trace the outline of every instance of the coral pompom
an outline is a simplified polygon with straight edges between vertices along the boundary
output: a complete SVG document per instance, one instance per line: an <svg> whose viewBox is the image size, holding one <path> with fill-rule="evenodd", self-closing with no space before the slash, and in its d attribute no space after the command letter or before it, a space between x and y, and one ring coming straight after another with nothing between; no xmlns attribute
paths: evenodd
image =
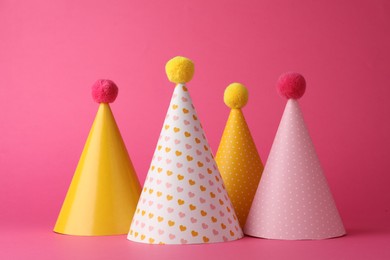
<svg viewBox="0 0 390 260"><path fill-rule="evenodd" d="M92 87L92 96L95 101L99 103L110 103L114 102L118 94L118 88L114 82L110 80L106 79L101 79L96 81Z"/></svg>
<svg viewBox="0 0 390 260"><path fill-rule="evenodd" d="M233 109L234 108L241 108L245 106L248 100L248 92L246 88L243 84L237 83L232 83L225 89L224 96L224 101L227 106Z"/></svg>
<svg viewBox="0 0 390 260"><path fill-rule="evenodd" d="M194 74L194 64L190 59L180 56L178 56L173 58L167 62L165 68L167 76L170 82L177 83L184 83L189 82L192 78Z"/></svg>
<svg viewBox="0 0 390 260"><path fill-rule="evenodd" d="M301 74L293 72L289 72L281 75L278 80L277 85L277 89L280 95L287 98L288 99L292 98L293 99L298 99L302 97L305 92L306 86L306 82L304 78Z"/></svg>

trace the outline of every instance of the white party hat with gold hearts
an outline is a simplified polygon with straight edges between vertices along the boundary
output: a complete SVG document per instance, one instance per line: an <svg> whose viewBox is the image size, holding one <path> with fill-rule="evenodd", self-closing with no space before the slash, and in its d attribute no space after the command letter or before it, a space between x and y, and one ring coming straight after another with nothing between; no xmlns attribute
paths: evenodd
<svg viewBox="0 0 390 260"><path fill-rule="evenodd" d="M137 242L156 244L194 244L230 241L242 238L243 234L212 154L189 93L185 83L191 80L194 72L194 65L189 59L182 57L175 57L166 64L166 71L170 81L177 84L174 91L145 183L132 222L128 236L129 240Z"/></svg>
<svg viewBox="0 0 390 260"><path fill-rule="evenodd" d="M263 165L243 114L241 108L245 106L248 100L248 92L245 86L239 83L232 83L226 89L224 93L224 101L227 106L231 108L230 114L223 133L215 159L229 195L240 223L243 228L259 183L263 169Z"/></svg>
<svg viewBox="0 0 390 260"><path fill-rule="evenodd" d="M306 86L305 80L299 73L286 73L279 78L278 85L279 93L289 99L284 112L267 162L245 226L245 234L264 238L290 240L308 240L332 238L342 236L346 233L341 219L319 161L301 112L297 99L304 94Z"/></svg>

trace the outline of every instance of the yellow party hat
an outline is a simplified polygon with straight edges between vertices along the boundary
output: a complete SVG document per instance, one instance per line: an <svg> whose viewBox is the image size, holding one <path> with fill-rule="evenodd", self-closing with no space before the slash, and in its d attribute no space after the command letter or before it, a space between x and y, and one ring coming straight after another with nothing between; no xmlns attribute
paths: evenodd
<svg viewBox="0 0 390 260"><path fill-rule="evenodd" d="M236 83L232 83L225 89L224 98L225 103L231 110L215 159L238 218L241 226L244 227L250 208L258 186L261 176L264 167L257 150L244 116L241 109L248 102L248 91L242 84Z"/></svg>
<svg viewBox="0 0 390 260"><path fill-rule="evenodd" d="M113 102L117 96L118 90L115 84L109 80L98 80L93 87L93 97L100 105L73 178L55 226L54 231L62 234L91 236L125 234L127 233L140 195L141 189L138 179L114 118L108 103Z"/></svg>

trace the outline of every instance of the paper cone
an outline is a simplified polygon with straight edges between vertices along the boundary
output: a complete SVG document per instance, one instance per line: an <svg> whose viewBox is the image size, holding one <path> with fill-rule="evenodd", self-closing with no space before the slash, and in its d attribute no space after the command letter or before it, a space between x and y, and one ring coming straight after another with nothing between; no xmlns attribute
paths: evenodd
<svg viewBox="0 0 390 260"><path fill-rule="evenodd" d="M70 186L54 229L55 232L64 234L89 236L106 235L127 234L130 224L141 190L137 177L109 105L104 103L101 103Z"/></svg>
<svg viewBox="0 0 390 260"><path fill-rule="evenodd" d="M323 239L341 236L345 234L345 230L326 180L304 121L298 102L289 98L267 162L245 226L245 234L263 238L293 240L312 239Z"/></svg>
<svg viewBox="0 0 390 260"><path fill-rule="evenodd" d="M132 223L128 236L129 240L137 242L156 244L193 244L229 241L241 238L243 234L217 168L189 93L184 84L178 84L175 88L160 136Z"/></svg>
<svg viewBox="0 0 390 260"><path fill-rule="evenodd" d="M226 101L226 96L229 90L233 91L235 87L242 88L246 88L242 85L237 83L233 83L225 91L225 103L232 108L222 136L218 150L215 159L224 182L229 196L233 205L241 226L244 227L246 220L248 214L259 183L263 169L263 165L258 153L240 106L239 108L234 108L231 104Z"/></svg>

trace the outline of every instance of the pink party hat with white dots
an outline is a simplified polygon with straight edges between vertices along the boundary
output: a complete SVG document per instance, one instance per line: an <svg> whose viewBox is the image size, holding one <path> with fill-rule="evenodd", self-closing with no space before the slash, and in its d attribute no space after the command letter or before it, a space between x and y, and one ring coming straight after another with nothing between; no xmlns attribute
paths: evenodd
<svg viewBox="0 0 390 260"><path fill-rule="evenodd" d="M137 242L155 244L194 244L222 242L236 240L243 237L243 233L219 172L192 101L185 83L191 80L194 72L194 65L189 59L182 57L176 57L167 62L166 69L169 80L177 84L174 91L145 183L132 222L128 236L129 240Z"/></svg>
<svg viewBox="0 0 390 260"><path fill-rule="evenodd" d="M252 236L271 239L294 240L311 240L338 237L346 234L344 227L327 182L305 123L299 104L297 100L304 94L306 87L305 79L299 73L285 73L278 80L278 92L289 100L286 106L257 191L250 210L244 230L245 234Z"/></svg>

